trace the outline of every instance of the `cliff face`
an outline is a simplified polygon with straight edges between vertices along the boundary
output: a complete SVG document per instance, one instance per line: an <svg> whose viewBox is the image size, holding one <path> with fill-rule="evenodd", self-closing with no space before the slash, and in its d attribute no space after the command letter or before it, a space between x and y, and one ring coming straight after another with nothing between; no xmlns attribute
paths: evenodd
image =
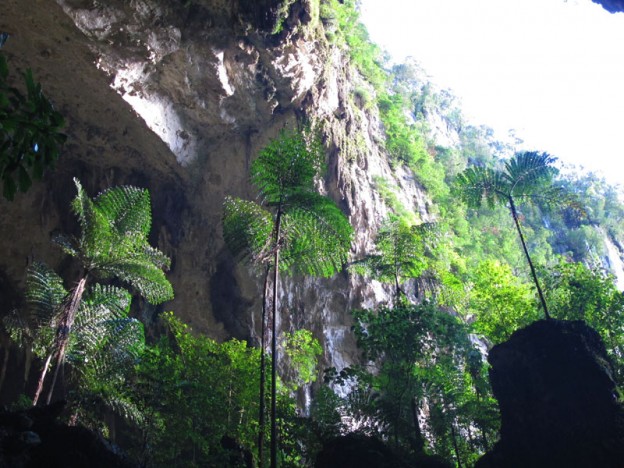
<svg viewBox="0 0 624 468"><path fill-rule="evenodd" d="M68 141L56 169L14 202L0 201L0 295L4 314L19 304L26 263L36 257L71 274L60 253L48 242L51 231L76 229L68 207L75 191L71 179L78 176L90 194L113 185L132 184L148 188L152 194L153 214L152 242L172 257L171 279L177 298L166 306L196 328L218 338L254 336L259 328L260 282L251 269L236 263L223 244L220 221L224 196L229 194L251 199L256 195L248 182L248 167L260 149L284 127L291 127L303 119L320 125L328 153L328 173L319 186L343 208L357 232L352 255L362 255L371 245L371 237L387 210L374 185L379 177L398 187L403 204L427 218L427 197L408 173L391 171L377 144L383 139L379 119L353 98L355 88L368 86L349 67L341 51L326 41L315 1L226 2L215 0L176 2L145 0L97 2L90 0L7 0L3 3L0 30L12 34L4 48L13 74L29 67L67 120ZM355 348L349 333L349 309L385 299L385 291L378 285L361 284L345 273L329 281L298 278L284 282L281 293L284 309L282 329L308 327L324 342L326 363L340 367L352 360ZM144 305L141 318L150 321L155 311Z"/></svg>

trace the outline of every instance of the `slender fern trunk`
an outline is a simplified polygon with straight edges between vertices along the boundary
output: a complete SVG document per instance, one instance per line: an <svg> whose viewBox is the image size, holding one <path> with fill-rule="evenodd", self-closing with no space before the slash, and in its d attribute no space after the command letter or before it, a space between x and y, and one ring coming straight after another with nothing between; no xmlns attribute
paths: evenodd
<svg viewBox="0 0 624 468"><path fill-rule="evenodd" d="M516 208L513 197L509 196L508 198L509 204L513 219L519 235L520 239L535 285L537 289L541 304L544 310L545 318L549 320L551 318L549 314L547 306L536 272L528 251L524 237L520 226Z"/></svg>
<svg viewBox="0 0 624 468"><path fill-rule="evenodd" d="M452 420L450 426L451 431L453 446L455 453L457 461L457 464L458 468L463 468L463 466L461 460L460 453L457 441L457 436L454 423Z"/></svg>
<svg viewBox="0 0 624 468"><path fill-rule="evenodd" d="M265 413L265 402L266 372L266 326L267 294L268 282L270 270L270 266L267 266L265 273L263 288L262 310L261 323L261 343L260 366L260 383L259 406L259 422L258 445L258 468L262 468L264 464L264 447Z"/></svg>
<svg viewBox="0 0 624 468"><path fill-rule="evenodd" d="M64 360L66 350L69 339L69 335L84 292L88 276L86 274L78 283L72 292L69 302L65 305L57 331L53 348L55 350L47 359L38 381L37 388L33 401L33 407L37 404L41 394L44 385L44 381L51 362L51 358L56 354L56 366L52 383L47 398L47 402L49 405L57 379L59 371Z"/></svg>
<svg viewBox="0 0 624 468"><path fill-rule="evenodd" d="M3 387L6 375L8 365L10 350L10 343L7 343L4 349L4 354L3 358L2 369L0 373L0 393Z"/></svg>
<svg viewBox="0 0 624 468"><path fill-rule="evenodd" d="M277 437L276 387L277 375L277 297L278 281L281 228L282 211L279 207L276 217L275 242L274 263L273 293L272 302L273 313L271 351L272 355L271 384L271 468L277 468L277 448L278 444Z"/></svg>
<svg viewBox="0 0 624 468"><path fill-rule="evenodd" d="M414 430L414 441L415 447L420 453L424 448L424 439L420 425L418 417L418 404L417 397L413 396L410 402L411 406L412 418Z"/></svg>

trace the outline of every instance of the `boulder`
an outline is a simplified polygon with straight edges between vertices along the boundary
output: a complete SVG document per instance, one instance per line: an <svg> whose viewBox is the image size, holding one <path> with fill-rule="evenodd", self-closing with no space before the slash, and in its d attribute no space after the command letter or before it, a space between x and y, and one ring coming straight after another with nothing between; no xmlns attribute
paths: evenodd
<svg viewBox="0 0 624 468"><path fill-rule="evenodd" d="M491 365L490 378L494 395L499 403L501 415L501 429L500 438L493 450L480 459L476 466L480 468L499 467L624 467L624 410L619 401L611 365L603 343L597 332L581 321L542 320L514 333L508 341L492 348L488 358Z"/></svg>

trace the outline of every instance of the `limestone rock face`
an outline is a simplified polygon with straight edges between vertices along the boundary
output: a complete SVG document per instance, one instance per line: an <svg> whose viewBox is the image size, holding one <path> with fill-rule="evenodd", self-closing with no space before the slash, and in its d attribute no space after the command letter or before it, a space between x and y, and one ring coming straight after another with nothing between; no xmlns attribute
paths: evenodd
<svg viewBox="0 0 624 468"><path fill-rule="evenodd" d="M570 322L551 320L537 322L513 334L508 341L492 348L488 358L491 365L490 378L494 395L499 403L501 415L501 437L495 448L477 463L479 468L490 467L621 467L624 459L624 411L617 399L618 395L604 345L596 332L581 321Z"/></svg>
<svg viewBox="0 0 624 468"><path fill-rule="evenodd" d="M317 183L320 191L332 197L347 214L356 231L352 255L356 258L370 250L376 229L388 210L376 187L380 180L397 188L397 197L425 220L429 220L429 199L410 173L391 170L380 146L384 136L378 116L353 97L355 89L369 86L350 66L342 51L326 41L316 2L305 0L279 0L248 1L198 0L174 2L163 0L3 0L0 29L11 34L2 51L8 58L13 77L29 67L67 121L68 141L55 170L14 202L0 201L0 314L19 306L26 265L34 259L46 261L70 281L75 273L48 239L54 230L78 230L68 206L75 193L72 177L78 177L90 195L113 185L132 184L150 189L153 208L152 243L173 258L169 277L177 294L175 300L165 305L197 330L222 340L230 336L255 339L259 330L261 282L252 269L235 261L224 246L221 229L222 201L227 194L254 200L256 193L248 182L248 168L255 155L284 127L294 127L297 122L308 121L320 128L327 151L328 175ZM293 278L282 282L280 329L309 328L325 344L325 364L340 367L354 362L356 353L349 312L352 307L371 306L389 296L379 283L367 284L345 273L331 280ZM141 302L135 308L147 324L159 311Z"/></svg>

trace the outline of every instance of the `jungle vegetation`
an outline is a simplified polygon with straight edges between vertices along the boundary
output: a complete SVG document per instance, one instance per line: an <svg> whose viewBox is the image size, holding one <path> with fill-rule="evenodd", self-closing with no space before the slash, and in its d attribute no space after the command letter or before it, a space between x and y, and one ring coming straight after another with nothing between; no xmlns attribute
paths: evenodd
<svg viewBox="0 0 624 468"><path fill-rule="evenodd" d="M223 207L223 232L232 256L258 271L262 280L262 327L259 346L233 339L219 343L192 330L171 312L162 312L151 339L145 339L144 327L130 303L136 295L158 304L174 294L164 274L170 260L148 242L152 211L146 189L115 186L92 198L76 180L77 196L69 209L77 216L80 234L76 239L60 236L54 239L74 261L79 275L66 278L40 262L31 264L27 272L27 308L4 318L4 329L41 372L39 389L15 405L37 403L47 382L47 401L62 395L69 400L67 420L90 428L118 442L142 466L245 466L250 457L256 465L310 466L325 442L351 431L378 437L408 461L433 453L459 466L469 466L497 440L498 412L487 379L486 350L542 316L584 320L601 334L613 361L620 386L624 377L624 299L604 261L607 241L622 249L624 209L618 190L593 174L558 173L549 154L516 152L513 144L498 142L490 129L466 123L451 93L435 89L415 62L391 66L358 20L356 0L321 0L317 5L327 44L344 49L354 66L369 83L367 103L383 124L387 157L392 167L406 166L431 197L431 223L401 204L390 181L375 182L392 214L379 222L373 251L363 258L349 259L352 230L336 203L314 190L324 171L325 153L322 139L310 132L284 132L268 143L251 165L250 180L258 195L255 201L226 197ZM306 329L279 335L275 327L282 310L277 291L284 274L296 282L306 275L329 277L348 265L348 273L385 284L391 300L372 309L352 310L353 328L363 362L343 369L318 369L318 361L323 351L316 336ZM17 187L26 189L39 172L42 142L51 137L51 161L56 159L62 119L43 103L43 113L52 129L52 136L16 132L24 109L41 91L27 75L25 81L33 96L21 98L0 82L0 124L4 139L0 159L5 197L12 198ZM442 147L430 137L428 116L436 114L459 136L455 147ZM309 414L303 414L295 396L303 387L314 390ZM49 370L65 380L61 388L44 378ZM8 347L0 374L0 387L5 383ZM7 77L7 64L0 55L0 80ZM9 169L11 157L23 162L23 169ZM537 196L550 192L565 204L552 204L552 197ZM264 341L270 327L271 345ZM270 457L265 453L269 433Z"/></svg>

